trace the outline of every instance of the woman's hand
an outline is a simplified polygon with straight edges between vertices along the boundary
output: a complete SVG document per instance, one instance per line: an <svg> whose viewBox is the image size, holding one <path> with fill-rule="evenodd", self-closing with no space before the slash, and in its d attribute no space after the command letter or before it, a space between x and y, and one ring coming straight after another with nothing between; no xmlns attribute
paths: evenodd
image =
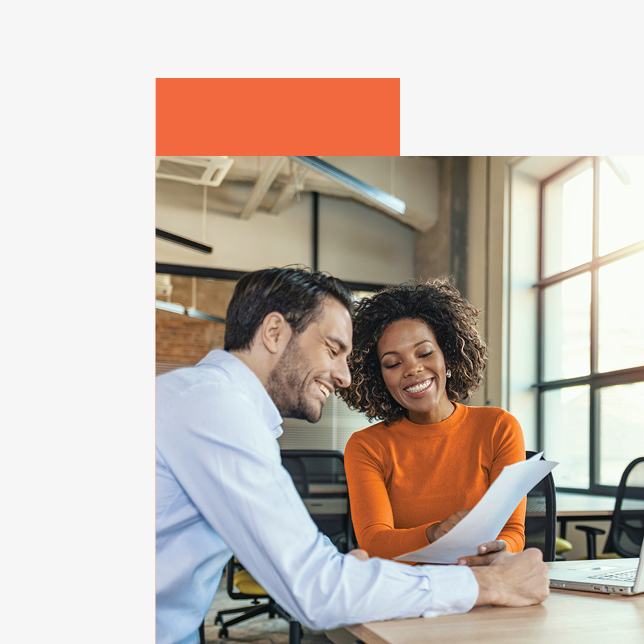
<svg viewBox="0 0 644 644"><path fill-rule="evenodd" d="M488 565L494 561L500 554L506 550L507 545L504 540L497 540L479 545L478 550L479 554L466 557L459 558L458 563L460 565L479 566ZM467 515L471 511L468 509L460 510L443 521L437 524L430 526L426 530L426 534L429 541L434 542L448 532Z"/></svg>
<svg viewBox="0 0 644 644"><path fill-rule="evenodd" d="M504 540L496 540L494 541L485 543L480 545L478 549L479 553L480 554L471 556L459 558L458 563L460 565L479 566L484 565L488 565L494 561L499 555L501 553L505 551L507 545Z"/></svg>
<svg viewBox="0 0 644 644"><path fill-rule="evenodd" d="M464 509L458 511L446 519L439 523L429 526L426 530L426 535L430 543L432 543L437 540L448 532L467 515L471 511L468 509Z"/></svg>

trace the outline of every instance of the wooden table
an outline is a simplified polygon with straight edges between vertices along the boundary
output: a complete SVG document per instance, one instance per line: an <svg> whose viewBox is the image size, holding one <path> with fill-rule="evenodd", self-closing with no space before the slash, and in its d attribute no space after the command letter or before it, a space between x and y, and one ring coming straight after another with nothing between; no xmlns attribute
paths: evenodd
<svg viewBox="0 0 644 644"><path fill-rule="evenodd" d="M549 598L540 605L523 608L487 607L476 608L465 614L374 622L351 626L326 633L335 644L352 644L357 641L367 644L443 644L448 643L511 644L608 644L615 642L627 644L644 642L644 594L628 597L552 589ZM566 566L566 561L548 564L552 567Z"/></svg>

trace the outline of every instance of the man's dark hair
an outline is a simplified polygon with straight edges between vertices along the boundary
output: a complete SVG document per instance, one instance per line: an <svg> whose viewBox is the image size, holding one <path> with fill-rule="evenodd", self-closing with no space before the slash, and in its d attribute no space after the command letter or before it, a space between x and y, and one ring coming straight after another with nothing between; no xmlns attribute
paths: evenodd
<svg viewBox="0 0 644 644"><path fill-rule="evenodd" d="M266 315L274 311L281 313L289 324L294 334L302 333L321 311L321 305L324 297L333 297L345 306L351 314L353 309L353 296L349 288L340 280L331 276L305 268L286 267L265 269L247 274L238 281L227 310L224 343L225 351L241 351L250 349L254 337Z"/></svg>

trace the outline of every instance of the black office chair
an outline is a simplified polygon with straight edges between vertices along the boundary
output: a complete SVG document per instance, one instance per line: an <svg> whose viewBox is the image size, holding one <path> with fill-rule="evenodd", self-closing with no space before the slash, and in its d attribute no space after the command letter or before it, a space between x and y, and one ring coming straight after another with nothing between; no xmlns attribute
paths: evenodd
<svg viewBox="0 0 644 644"><path fill-rule="evenodd" d="M597 555L596 542L597 535L605 534L604 530L589 526L576 526L576 529L586 533L587 553L588 559L623 557L629 558L638 557L644 537L644 457L638 457L628 465L623 473L617 489L615 506L612 517L608 537L602 554Z"/></svg>
<svg viewBox="0 0 644 644"><path fill-rule="evenodd" d="M542 551L544 561L548 562L555 561L556 555L556 498L554 482L551 472L547 474L527 495L526 519L525 528L525 548L534 547ZM526 459L531 458L536 452L526 450Z"/></svg>
<svg viewBox="0 0 644 644"><path fill-rule="evenodd" d="M283 465L290 473L296 487L314 521L322 533L328 536L341 553L345 553L355 548L355 536L351 519L350 506L344 466L343 452L331 450L282 450L281 455Z"/></svg>

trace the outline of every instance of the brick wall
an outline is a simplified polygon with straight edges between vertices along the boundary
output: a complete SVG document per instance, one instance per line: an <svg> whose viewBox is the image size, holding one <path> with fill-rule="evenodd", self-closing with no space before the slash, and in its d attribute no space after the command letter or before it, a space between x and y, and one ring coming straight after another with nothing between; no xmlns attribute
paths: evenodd
<svg viewBox="0 0 644 644"><path fill-rule="evenodd" d="M190 317L156 309L156 361L161 362L177 362L183 364L195 364L211 350L217 348L223 348L224 325L206 321L194 319Z"/></svg>
<svg viewBox="0 0 644 644"><path fill-rule="evenodd" d="M216 323L192 318L187 316L156 309L156 363L176 363L190 365L195 364L211 350L223 347L225 324ZM200 311L223 319L236 282L223 280L195 279L196 295L194 305ZM187 307L193 307L193 277L172 276L172 287L171 301ZM167 301L166 297L157 296L159 300Z"/></svg>

